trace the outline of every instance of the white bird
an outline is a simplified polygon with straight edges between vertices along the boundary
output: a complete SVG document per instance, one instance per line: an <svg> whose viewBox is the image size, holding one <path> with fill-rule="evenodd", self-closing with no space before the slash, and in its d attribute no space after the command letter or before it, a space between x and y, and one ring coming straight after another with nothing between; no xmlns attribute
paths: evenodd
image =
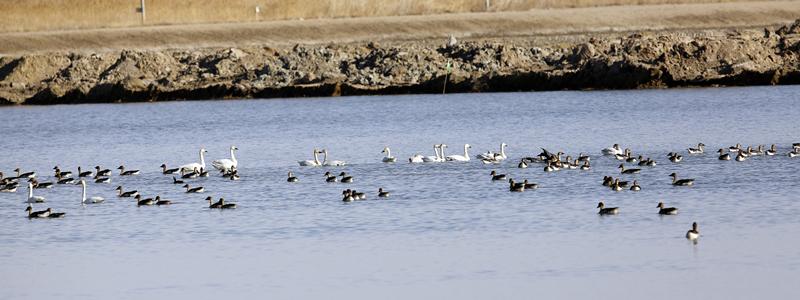
<svg viewBox="0 0 800 300"><path fill-rule="evenodd" d="M472 145L466 144L464 146L464 155L451 155L446 157L447 162L448 161L454 161L465 162L470 161L469 152L468 154L468 149L472 147L470 146Z"/></svg>
<svg viewBox="0 0 800 300"><path fill-rule="evenodd" d="M409 158L409 163L423 163L424 161L424 156L421 155L421 154L417 154Z"/></svg>
<svg viewBox="0 0 800 300"><path fill-rule="evenodd" d="M212 164L213 167L220 171L227 172L231 171L232 168L238 168L238 162L235 156L234 151L239 149L237 147L232 145L230 148L230 153L231 159L221 159L213 161Z"/></svg>
<svg viewBox="0 0 800 300"><path fill-rule="evenodd" d="M327 159L328 154L327 149L323 149L322 152L324 156L322 165L325 166L345 166L346 164L346 162L345 161L333 160L329 162Z"/></svg>
<svg viewBox="0 0 800 300"><path fill-rule="evenodd" d="M197 170L201 169L205 169L206 166L204 158L204 153L208 152L203 148L199 149L200 163L192 163L183 165L179 167L180 169L181 174L189 173L190 172L194 172L197 168Z"/></svg>
<svg viewBox="0 0 800 300"><path fill-rule="evenodd" d="M319 150L315 148L313 150L313 160L309 160L299 161L298 162L300 166L320 166L321 164L318 159L318 156Z"/></svg>
<svg viewBox="0 0 800 300"><path fill-rule="evenodd" d="M387 163L391 163L396 162L397 158L393 156L392 157L390 148L387 146L383 149L382 153L386 153L386 155L382 160L382 162Z"/></svg>
<svg viewBox="0 0 800 300"><path fill-rule="evenodd" d="M29 203L40 203L45 202L45 198L41 196L33 196L33 183L29 181L28 186L28 197L26 202Z"/></svg>
<svg viewBox="0 0 800 300"><path fill-rule="evenodd" d="M603 155L619 155L623 154L623 152L619 145L620 144L615 144L611 147L600 150Z"/></svg>
<svg viewBox="0 0 800 300"><path fill-rule="evenodd" d="M507 158L506 154L505 153L505 147L508 145L505 143L501 143L500 148L500 152L498 153L488 152L480 154L477 155L476 158L486 161L497 162L501 161Z"/></svg>
<svg viewBox="0 0 800 300"><path fill-rule="evenodd" d="M104 200L104 198L95 196L87 199L86 192L86 184L85 180L81 179L79 183L82 187L82 199L81 203L84 204L91 204L102 203Z"/></svg>
<svg viewBox="0 0 800 300"><path fill-rule="evenodd" d="M440 156L439 151L443 144L437 144L433 146L435 152L435 156L426 156L422 157L422 161L425 162L434 162L438 161Z"/></svg>

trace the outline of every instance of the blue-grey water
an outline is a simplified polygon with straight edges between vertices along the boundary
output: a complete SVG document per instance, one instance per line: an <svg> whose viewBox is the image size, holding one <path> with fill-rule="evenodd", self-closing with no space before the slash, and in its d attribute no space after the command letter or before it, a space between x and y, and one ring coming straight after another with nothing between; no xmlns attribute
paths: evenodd
<svg viewBox="0 0 800 300"><path fill-rule="evenodd" d="M792 142L800 142L798 131L800 86L709 89L432 95L88 105L0 107L0 169L8 177L16 167L39 172L40 181L52 181L53 165L75 172L78 166L142 169L140 176L113 177L111 184L88 184L89 196L105 196L106 204L81 206L79 186L69 185L34 191L48 201L33 208L67 212L64 219L28 220L25 216L26 189L0 195L0 299L216 299L259 298L282 299L527 299L535 298L710 299L790 299L799 297L800 251L800 159L786 156ZM198 148L207 148L207 161L228 157L228 146L237 145L241 181L231 181L215 176L190 181L207 189L203 194L187 194L158 171L162 163L172 166L198 161ZM600 185L603 175L619 176L617 159L599 156L599 151L615 142L658 161L658 166L622 178L637 179L643 191L614 192ZM467 163L410 164L404 161L413 154L433 155L432 144L446 143L448 155L462 153L464 142L473 145L471 155L497 149L501 142L508 143L509 160L499 165L485 165L474 159ZM592 171L568 170L545 174L540 165L516 169L520 157L538 154L542 147L575 155L581 152L592 154ZM779 156L757 156L743 162L717 160L716 149L736 145L778 144ZM169 207L137 207L132 200L114 196L117 185L176 202ZM492 170L541 184L539 190L510 194L506 183L492 183L488 174ZM346 167L299 167L297 161L310 159L313 147L327 148L332 159L348 161ZM322 174L327 170L346 171L355 176L355 184L325 184ZM240 206L234 210L208 210L205 196L221 197ZM368 192L368 200L343 204L340 194L346 187ZM619 215L600 218L595 207L600 200L621 210ZM701 238L695 245L683 237L693 221L700 223ZM695 187L673 187L667 174L696 179ZM681 210L677 216L658 216L656 206L660 200ZM708 146L706 155L688 155L685 149L702 141ZM380 163L385 145L401 160L395 164ZM685 160L674 165L664 157L669 151L681 151ZM378 186L393 192L390 198L377 200ZM288 170L300 177L300 184L285 182Z"/></svg>

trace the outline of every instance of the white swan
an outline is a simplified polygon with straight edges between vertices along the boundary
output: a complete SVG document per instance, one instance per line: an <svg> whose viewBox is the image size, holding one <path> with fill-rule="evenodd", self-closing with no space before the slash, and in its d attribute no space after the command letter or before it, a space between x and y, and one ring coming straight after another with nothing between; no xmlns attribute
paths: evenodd
<svg viewBox="0 0 800 300"><path fill-rule="evenodd" d="M327 149L323 149L322 152L324 156L322 165L325 166L345 166L347 162L343 161L335 160L329 162L327 159L328 154Z"/></svg>
<svg viewBox="0 0 800 300"><path fill-rule="evenodd" d="M439 150L442 146L442 144L435 144L433 147L435 152L435 156L423 156L422 159L423 162L436 162L439 158L440 157Z"/></svg>
<svg viewBox="0 0 800 300"><path fill-rule="evenodd" d="M28 186L28 197L26 202L29 203L40 203L45 202L45 198L41 196L33 196L33 183L29 181Z"/></svg>
<svg viewBox="0 0 800 300"><path fill-rule="evenodd" d="M195 169L205 169L206 166L204 158L204 153L208 152L203 148L199 149L200 163L192 163L183 165L179 167L180 169L181 174L189 173L190 172L194 172Z"/></svg>
<svg viewBox="0 0 800 300"><path fill-rule="evenodd" d="M309 160L299 161L298 162L300 166L320 166L321 164L318 159L318 155L319 151L317 148L314 148L313 151L313 155L314 159L313 160Z"/></svg>
<svg viewBox="0 0 800 300"><path fill-rule="evenodd" d="M104 200L104 198L95 196L96 197L91 197L87 199L86 194L86 184L85 180L81 179L79 183L82 187L82 199L81 203L84 204L91 204L102 203Z"/></svg>
<svg viewBox="0 0 800 300"><path fill-rule="evenodd" d="M409 163L423 163L424 161L424 156L420 154L417 154L409 158Z"/></svg>
<svg viewBox="0 0 800 300"><path fill-rule="evenodd" d="M237 147L232 145L230 148L230 153L231 159L222 159L216 160L212 162L212 166L218 170L225 172L229 172L233 168L238 168L238 162L235 156L234 151L239 149Z"/></svg>
<svg viewBox="0 0 800 300"><path fill-rule="evenodd" d="M619 145L620 144L615 144L611 147L609 147L601 150L601 153L604 155L620 155L624 153Z"/></svg>
<svg viewBox="0 0 800 300"><path fill-rule="evenodd" d="M391 155L391 151L389 147L387 146L383 149L382 153L386 153L386 155L382 160L382 162L387 163L391 163L396 162L397 159Z"/></svg>
<svg viewBox="0 0 800 300"><path fill-rule="evenodd" d="M488 152L476 155L476 158L487 161L491 161L498 162L503 160L507 158L507 156L505 153L505 149L508 145L505 143L501 143L500 148L500 152L498 153Z"/></svg>
<svg viewBox="0 0 800 300"><path fill-rule="evenodd" d="M451 155L446 157L447 162L448 161L454 161L465 162L470 161L469 152L468 154L468 149L472 147L470 146L472 145L466 144L464 146L464 155Z"/></svg>

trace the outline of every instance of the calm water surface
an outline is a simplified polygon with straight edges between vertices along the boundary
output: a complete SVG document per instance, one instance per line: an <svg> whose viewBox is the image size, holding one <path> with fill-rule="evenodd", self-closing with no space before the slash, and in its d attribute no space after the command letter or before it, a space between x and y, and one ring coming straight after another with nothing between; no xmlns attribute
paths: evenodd
<svg viewBox="0 0 800 300"><path fill-rule="evenodd" d="M58 106L0 108L0 131L3 137L0 170L8 174L16 167L38 171L42 181L51 181L53 165L66 169L125 166L143 171L139 176L112 179L112 184L89 184L89 194L106 197L106 204L80 206L80 186L62 186L34 192L48 201L35 207L67 212L61 220L29 220L24 217L25 189L0 195L0 299L80 298L85 299L243 298L304 299L486 299L509 298L788 299L800 297L797 287L800 270L800 160L784 156L792 142L800 142L798 131L800 86L713 89L439 95ZM216 176L196 180L191 184L206 186L206 193L190 196L158 171L162 162L172 166L196 161L199 147L208 149L208 161L227 157L230 144L237 145L242 181L231 182ZM448 154L463 153L463 143L473 144L472 154L497 149L501 142L508 143L509 160L501 165L484 165L479 162L426 164L381 164L381 149L387 144L401 161L416 153L433 155L432 144L448 143ZM660 164L628 178L640 181L642 192L613 192L599 185L604 175L618 175L617 160L599 157L599 150L616 142L633 149L634 153L654 157ZM541 147L574 155L580 152L593 154L593 170L544 173L539 165L517 170L518 158L538 154ZM732 145L778 144L781 156L753 158L744 162L719 162L714 154L689 156L684 149L703 141L711 151ZM354 184L325 184L322 175L327 168L298 167L296 161L310 159L313 147L328 148L332 159L348 161L349 166L336 168L355 175ZM116 198L114 189L118 184L151 197L157 194L176 203L168 207L136 207L133 201ZM488 174L492 169L541 184L537 191L510 194L505 183L491 183ZM239 203L238 210L210 211L203 199L208 195ZM368 192L369 200L344 204L339 194L346 187ZM599 200L621 208L620 216L599 217L594 209ZM669 173L697 179L692 188L671 187ZM700 222L701 240L695 245L683 237L693 221ZM655 207L658 201L680 208L680 215L660 217ZM680 150L685 156L683 163L671 164L664 154ZM389 200L377 200L375 192L381 186L393 193ZM302 178L298 185L284 182L287 170Z"/></svg>

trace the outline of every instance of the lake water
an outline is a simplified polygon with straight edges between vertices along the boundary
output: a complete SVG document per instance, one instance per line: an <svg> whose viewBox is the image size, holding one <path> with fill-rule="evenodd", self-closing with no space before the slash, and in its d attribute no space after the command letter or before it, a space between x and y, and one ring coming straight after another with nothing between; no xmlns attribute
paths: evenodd
<svg viewBox="0 0 800 300"><path fill-rule="evenodd" d="M25 188L0 196L0 299L180 299L259 298L284 299L529 299L533 298L782 299L799 298L800 250L800 159L786 157L792 142L800 142L798 131L800 86L709 89L433 95L52 106L0 107L0 131L3 137L0 170L9 175L15 167L38 171L42 181L52 181L53 165L75 172L77 166L142 169L140 176L113 177L111 184L89 184L89 194L106 197L106 204L80 206L80 186L69 185L34 191L48 200L34 208L67 212L65 219L29 221L25 216ZM208 161L227 157L230 144L236 145L242 180L233 182L216 176L191 181L206 188L204 194L187 194L158 171L162 162L172 166L197 161L198 148L206 147ZM622 178L638 179L643 191L614 192L600 185L604 175L619 176L616 159L599 156L599 150L616 143L657 160L659 165ZM404 160L416 153L433 156L432 144L446 143L448 155L463 152L463 143L471 143L473 154L497 149L501 141L508 144L509 159L501 165L485 165L474 159L467 163L408 164ZM546 174L538 164L526 169L515 168L520 157L538 154L541 147L574 155L583 152L593 155L591 171L567 170ZM734 145L778 144L779 157L754 157L744 162L718 161L714 150ZM176 203L167 207L137 207L132 200L114 197L119 184L152 197L157 194ZM491 169L540 184L538 191L508 193L507 183L492 183L489 176ZM323 168L299 167L296 161L310 159L313 147L327 148L332 159L348 161L347 167ZM355 184L324 183L323 172L344 170L355 176ZM208 210L205 196L221 197L240 206L235 210ZM368 200L343 204L340 194L346 187L368 192ZM600 218L595 207L600 200L621 210L619 215ZM696 245L683 238L693 221L699 222L702 236ZM697 179L694 187L673 187L667 174ZM658 216L656 206L660 200L681 210L677 216ZM388 144L401 162L381 164L381 149ZM709 155L687 155L685 148L704 142ZM673 165L664 154L681 150L685 161ZM389 199L377 199L378 186L393 192ZM289 170L302 179L297 185L285 182Z"/></svg>

